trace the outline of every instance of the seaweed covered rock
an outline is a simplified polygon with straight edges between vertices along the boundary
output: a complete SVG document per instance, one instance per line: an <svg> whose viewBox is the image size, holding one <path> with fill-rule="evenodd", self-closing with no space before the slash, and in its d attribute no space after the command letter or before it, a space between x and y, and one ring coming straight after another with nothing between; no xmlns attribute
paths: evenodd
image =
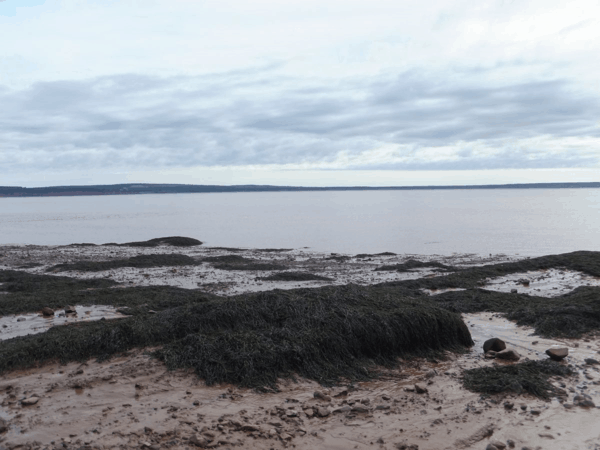
<svg viewBox="0 0 600 450"><path fill-rule="evenodd" d="M53 360L67 361L109 357L135 347L160 347L154 354L171 368L191 368L208 384L227 382L254 388L275 389L278 378L300 376L326 384L337 383L340 379L357 380L369 379L378 365L393 367L400 357L423 356L442 356L445 351L462 351L473 344L468 328L459 315L438 307L431 300L406 297L395 290L350 285L285 291L280 290L243 294L232 298L206 297L193 301L199 294L173 290L178 296L189 295L191 300L181 299L181 306L167 308L154 314L139 314L123 319L101 323L83 323L75 326L54 327L46 333L5 341L0 349L0 372ZM108 290L112 296L127 294L127 290ZM132 293L153 292L132 290ZM161 295L171 292L161 289Z"/></svg>
<svg viewBox="0 0 600 450"><path fill-rule="evenodd" d="M504 341L498 338L493 338L486 340L483 345L483 350L485 354L489 351L499 352L506 349L506 345Z"/></svg>

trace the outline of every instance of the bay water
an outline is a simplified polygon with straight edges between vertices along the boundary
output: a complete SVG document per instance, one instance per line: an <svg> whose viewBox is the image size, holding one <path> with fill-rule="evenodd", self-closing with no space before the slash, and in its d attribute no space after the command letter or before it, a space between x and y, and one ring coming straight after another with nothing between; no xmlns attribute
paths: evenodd
<svg viewBox="0 0 600 450"><path fill-rule="evenodd" d="M487 190L353 191L234 193L15 198L0 198L0 244L60 245L74 243L128 242L175 235L197 238L209 246L257 248L308 248L314 251L355 254L389 251L397 253L450 255L454 253L499 254L534 256L581 250L600 250L600 189L494 189Z"/></svg>

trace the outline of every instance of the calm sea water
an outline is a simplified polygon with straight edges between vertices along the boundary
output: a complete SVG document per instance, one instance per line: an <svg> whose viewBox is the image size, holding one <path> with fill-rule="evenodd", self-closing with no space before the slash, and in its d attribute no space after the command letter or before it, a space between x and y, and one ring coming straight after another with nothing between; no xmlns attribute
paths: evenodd
<svg viewBox="0 0 600 450"><path fill-rule="evenodd" d="M140 240L173 235L194 237L212 246L267 248L308 248L318 251L348 253L393 251L398 253L439 254L465 253L538 255L581 250L600 250L600 189L529 189L515 190L394 191L242 193L26 198L0 198L0 244L16 243L53 245L86 242L101 243Z"/></svg>

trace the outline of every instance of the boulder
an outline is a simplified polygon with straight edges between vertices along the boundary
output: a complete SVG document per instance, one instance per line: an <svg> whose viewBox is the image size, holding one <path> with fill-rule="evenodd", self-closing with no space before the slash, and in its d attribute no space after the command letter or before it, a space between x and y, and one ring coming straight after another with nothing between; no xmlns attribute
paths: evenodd
<svg viewBox="0 0 600 450"><path fill-rule="evenodd" d="M490 350L484 354L484 357L487 359L494 359L496 356L497 352Z"/></svg>
<svg viewBox="0 0 600 450"><path fill-rule="evenodd" d="M587 365L597 365L600 363L595 359L591 358L587 358L584 360Z"/></svg>
<svg viewBox="0 0 600 450"><path fill-rule="evenodd" d="M48 307L43 307L41 311L43 316L48 316L46 317L54 316L54 310Z"/></svg>
<svg viewBox="0 0 600 450"><path fill-rule="evenodd" d="M517 361L521 358L520 357L519 353L512 349L506 349L496 353L496 359L500 359L512 361Z"/></svg>
<svg viewBox="0 0 600 450"><path fill-rule="evenodd" d="M568 356L568 348L564 347L560 347L562 348L551 348L546 350L546 353L552 360L559 361L563 359L567 356Z"/></svg>
<svg viewBox="0 0 600 450"><path fill-rule="evenodd" d="M498 338L493 338L486 340L483 345L484 354L491 350L497 352L499 352L505 349L506 349L506 345L504 341Z"/></svg>

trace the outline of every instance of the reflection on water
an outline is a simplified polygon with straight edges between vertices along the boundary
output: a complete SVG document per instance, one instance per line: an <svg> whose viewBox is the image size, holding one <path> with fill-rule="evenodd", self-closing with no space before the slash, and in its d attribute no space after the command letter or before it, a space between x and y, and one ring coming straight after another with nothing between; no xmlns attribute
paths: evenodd
<svg viewBox="0 0 600 450"><path fill-rule="evenodd" d="M90 321L94 321L102 319L111 319L128 317L118 312L114 306L95 306L75 306L76 313L70 313L66 314L64 310L56 310L54 316L47 317L37 313L14 315L0 317L0 340L5 340L26 335L42 333L55 326L71 323Z"/></svg>

